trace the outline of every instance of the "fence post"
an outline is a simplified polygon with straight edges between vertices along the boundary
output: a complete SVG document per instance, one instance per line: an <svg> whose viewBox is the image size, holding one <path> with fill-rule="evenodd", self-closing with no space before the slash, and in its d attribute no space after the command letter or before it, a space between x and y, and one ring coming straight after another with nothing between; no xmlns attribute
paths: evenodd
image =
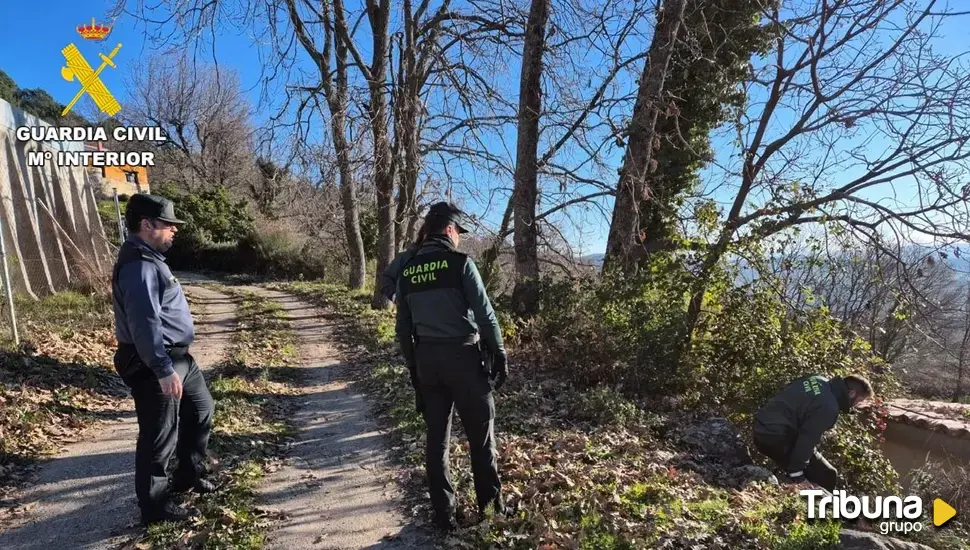
<svg viewBox="0 0 970 550"><path fill-rule="evenodd" d="M113 190L114 202L116 207L118 227L119 233L119 242L123 243L126 239L127 235L125 233L125 226L122 220L123 220L117 190L115 187Z"/></svg>
<svg viewBox="0 0 970 550"><path fill-rule="evenodd" d="M3 265L3 281L7 302L9 309L9 315L13 340L15 345L19 346L19 338L12 287L8 266L5 242L3 231L2 223L0 223L0 261Z"/></svg>

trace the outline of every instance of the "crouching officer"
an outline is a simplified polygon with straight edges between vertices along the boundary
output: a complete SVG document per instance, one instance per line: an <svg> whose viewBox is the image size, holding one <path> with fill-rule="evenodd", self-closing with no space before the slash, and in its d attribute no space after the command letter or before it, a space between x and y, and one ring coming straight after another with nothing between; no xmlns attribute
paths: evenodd
<svg viewBox="0 0 970 550"><path fill-rule="evenodd" d="M426 467L436 526L450 531L456 527L454 490L449 466L449 443L453 408L457 408L469 442L472 467L479 511L483 514L490 504L500 514L506 512L501 498L494 427L495 410L491 390L503 384L508 374L507 360L498 323L475 263L456 249L464 232L461 212L452 205L442 202L432 206L424 221L425 240L401 271L397 288L397 316L396 331L418 396L418 408L423 412L428 431ZM485 371L479 346L479 338L493 358L491 372Z"/></svg>
<svg viewBox="0 0 970 550"><path fill-rule="evenodd" d="M872 387L864 377L851 375L844 378L836 377L828 380L820 376L810 376L797 380L763 406L756 415L753 435L755 445L759 450L787 472L789 482L801 484L807 481L832 492L838 481L838 472L816 449L824 433L834 427L841 413L858 406L874 395Z"/></svg>
<svg viewBox="0 0 970 550"><path fill-rule="evenodd" d="M176 218L172 202L161 197L136 193L129 199L126 209L126 223L130 235L120 249L111 280L118 347L113 364L130 390L135 402L139 431L135 455L135 491L144 524L170 520L179 521L189 519L191 513L171 500L171 494L191 490L205 494L214 490L212 483L202 477L214 410L214 404L199 367L188 351L194 337L193 321L182 289L165 262L164 254L170 247L182 221ZM173 454L178 458L178 465L170 485L167 475L167 467Z"/></svg>

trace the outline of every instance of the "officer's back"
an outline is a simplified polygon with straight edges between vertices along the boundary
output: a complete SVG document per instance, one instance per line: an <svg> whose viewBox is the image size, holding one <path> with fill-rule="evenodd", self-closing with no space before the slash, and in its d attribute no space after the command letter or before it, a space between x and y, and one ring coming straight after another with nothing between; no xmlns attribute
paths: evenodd
<svg viewBox="0 0 970 550"><path fill-rule="evenodd" d="M841 378L826 379L820 376L809 376L797 380L767 402L758 412L755 419L755 431L761 435L792 441L807 427L819 433L829 429L836 423L841 409L840 403L848 398L844 396L846 389Z"/></svg>
<svg viewBox="0 0 970 550"><path fill-rule="evenodd" d="M466 232L462 226L460 211L445 202L432 207L425 221L427 235L420 247L404 266L399 277L397 297L398 307L396 331L418 396L418 408L424 415L428 430L426 464L430 493L437 526L452 530L455 526L455 502L448 461L448 452L452 410L457 409L468 437L479 510L493 504L498 513L505 509L501 501L494 431L494 407L490 378L495 379L495 388L500 387L508 372L501 335L494 311L474 262L456 249L461 234ZM482 348L495 358L493 362L483 362L480 347L479 334Z"/></svg>
<svg viewBox="0 0 970 550"><path fill-rule="evenodd" d="M434 235L427 238L401 272L400 286L413 322L413 332L419 340L427 342L442 341L457 343L474 339L480 328L476 320L482 320L486 326L483 336L490 345L498 345L500 337L494 312L481 284L480 277L473 263L463 254L457 251L440 235Z"/></svg>

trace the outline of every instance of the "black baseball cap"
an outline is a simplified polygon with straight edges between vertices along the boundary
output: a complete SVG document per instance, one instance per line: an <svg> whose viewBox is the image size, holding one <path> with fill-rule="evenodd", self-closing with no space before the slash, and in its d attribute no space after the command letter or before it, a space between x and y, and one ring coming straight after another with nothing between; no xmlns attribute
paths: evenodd
<svg viewBox="0 0 970 550"><path fill-rule="evenodd" d="M128 201L126 208L126 217L131 218L145 218L156 219L173 224L182 224L186 222L175 217L173 201L160 196L139 193L131 196Z"/></svg>
<svg viewBox="0 0 970 550"><path fill-rule="evenodd" d="M449 222L454 223L459 234L468 233L466 228L469 224L465 215L458 207L450 203L442 201L431 206L425 219L436 218L444 218Z"/></svg>

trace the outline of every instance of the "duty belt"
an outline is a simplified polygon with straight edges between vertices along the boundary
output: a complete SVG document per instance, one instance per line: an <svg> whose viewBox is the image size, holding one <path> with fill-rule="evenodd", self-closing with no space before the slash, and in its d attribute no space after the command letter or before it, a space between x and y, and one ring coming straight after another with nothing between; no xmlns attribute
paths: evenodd
<svg viewBox="0 0 970 550"><path fill-rule="evenodd" d="M480 339L478 332L464 337L439 338L435 337L419 336L415 338L416 343L427 344L431 344L472 345L476 345Z"/></svg>
<svg viewBox="0 0 970 550"><path fill-rule="evenodd" d="M165 347L165 350L168 355L173 358L180 358L189 354L189 345L170 345ZM134 344L126 343L119 343L118 346L119 350L132 353L137 353L137 351Z"/></svg>

